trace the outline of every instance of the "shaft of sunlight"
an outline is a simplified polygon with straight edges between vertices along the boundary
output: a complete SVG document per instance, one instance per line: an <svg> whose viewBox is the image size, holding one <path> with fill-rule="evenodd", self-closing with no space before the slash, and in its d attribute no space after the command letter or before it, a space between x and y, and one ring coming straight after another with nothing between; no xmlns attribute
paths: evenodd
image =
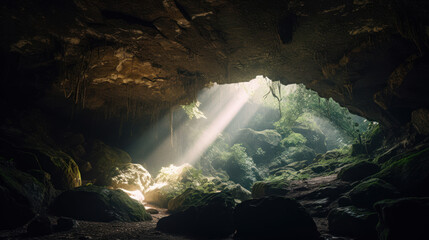
<svg viewBox="0 0 429 240"><path fill-rule="evenodd" d="M248 100L249 96L244 90L239 89L236 95L231 98L227 104L219 114L216 118L212 120L210 124L204 132L198 136L197 140L193 144L185 153L181 158L179 162L182 163L192 163L196 161L204 152L216 139L220 133L224 130Z"/></svg>

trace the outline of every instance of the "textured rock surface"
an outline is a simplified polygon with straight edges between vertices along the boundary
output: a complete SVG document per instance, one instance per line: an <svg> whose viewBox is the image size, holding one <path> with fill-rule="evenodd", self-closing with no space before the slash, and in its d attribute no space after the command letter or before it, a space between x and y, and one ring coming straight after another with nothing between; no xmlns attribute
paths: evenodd
<svg viewBox="0 0 429 240"><path fill-rule="evenodd" d="M380 240L418 239L422 239L427 238L427 227L429 223L427 217L429 213L429 198L402 198L404 199L389 200L381 201L375 205L379 218L379 222L377 228Z"/></svg>
<svg viewBox="0 0 429 240"><path fill-rule="evenodd" d="M341 236L345 236L352 237L356 239L363 240L377 239L377 233L375 228L377 223L377 213L353 207L341 207L332 210L328 216L329 225L329 229L333 234L337 234Z"/></svg>
<svg viewBox="0 0 429 240"><path fill-rule="evenodd" d="M122 188L131 191L140 190L138 191L144 192L149 186L153 182L150 174L141 164L136 164L128 163L117 167L112 170L109 178L111 179L109 185L115 188Z"/></svg>
<svg viewBox="0 0 429 240"><path fill-rule="evenodd" d="M319 233L313 220L303 207L299 203L292 199L280 197L264 197L264 198L248 200L243 202L236 207L234 211L234 219L236 230L236 237L240 239L298 239L306 240L319 239Z"/></svg>
<svg viewBox="0 0 429 240"><path fill-rule="evenodd" d="M197 2L186 0L167 0L163 2L126 0L119 2L111 0L105 1L37 1L22 0L2 2L2 57L9 60L2 67L3 77L8 80L1 93L7 102L27 103L40 98L40 90L47 93L46 98L61 100L49 103L50 107L63 111L61 102L65 99L93 112L125 119L136 117L143 113L167 108L174 104L189 102L198 90L210 82L221 83L247 81L259 74L287 83L300 82L317 91L324 97L331 97L356 113L381 122L385 127L398 126L409 121L412 111L429 105L427 84L424 80L428 73L427 42L428 4L424 1L346 1L338 0L316 3L312 0L294 1L263 0L251 1L209 1Z"/></svg>
<svg viewBox="0 0 429 240"><path fill-rule="evenodd" d="M202 194L194 194L193 199L185 199L188 197L192 197L187 193L195 193L195 191L191 190L186 192L182 195L170 201L169 208L174 206L174 210L183 210L161 219L157 224L157 229L164 232L210 237L228 236L234 232L233 217L233 209L235 205L234 199L227 194L222 193ZM189 208L184 208L186 204Z"/></svg>
<svg viewBox="0 0 429 240"><path fill-rule="evenodd" d="M126 193L120 190L110 190L102 187L92 186L84 186L63 193L57 197L52 206L53 213L62 216L83 220L107 222L116 220L128 222L145 221L153 219L150 215L146 213L144 206L135 200L131 199Z"/></svg>

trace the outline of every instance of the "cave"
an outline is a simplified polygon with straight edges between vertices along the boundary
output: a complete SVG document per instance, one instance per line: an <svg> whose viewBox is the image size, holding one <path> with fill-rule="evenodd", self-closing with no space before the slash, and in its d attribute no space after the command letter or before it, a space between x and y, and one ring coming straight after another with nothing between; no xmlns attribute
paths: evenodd
<svg viewBox="0 0 429 240"><path fill-rule="evenodd" d="M429 203L429 2L424 0L335 0L323 1L301 0L203 0L199 1L181 0L4 0L1 4L1 70L0 107L0 239L221 239L376 240L427 239Z"/></svg>

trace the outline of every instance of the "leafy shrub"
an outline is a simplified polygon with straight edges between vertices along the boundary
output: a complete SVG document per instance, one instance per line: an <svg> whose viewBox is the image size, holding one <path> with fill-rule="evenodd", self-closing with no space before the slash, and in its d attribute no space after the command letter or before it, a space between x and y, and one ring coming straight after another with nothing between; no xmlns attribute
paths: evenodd
<svg viewBox="0 0 429 240"><path fill-rule="evenodd" d="M253 162L252 158L248 157L245 147L244 147L239 144L234 144L230 149L229 157L226 162L225 169L229 176L231 180L235 182L240 184L248 190L256 180L256 174L257 176L256 168Z"/></svg>
<svg viewBox="0 0 429 240"><path fill-rule="evenodd" d="M307 140L302 134L293 132L290 134L285 138L281 141L281 143L284 147L288 147L297 146L305 144Z"/></svg>

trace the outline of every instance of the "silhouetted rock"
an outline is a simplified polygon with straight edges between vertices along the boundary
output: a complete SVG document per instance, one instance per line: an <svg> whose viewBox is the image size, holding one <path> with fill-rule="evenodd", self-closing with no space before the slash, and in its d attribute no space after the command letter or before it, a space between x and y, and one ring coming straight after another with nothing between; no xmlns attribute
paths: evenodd
<svg viewBox="0 0 429 240"><path fill-rule="evenodd" d="M352 182L361 180L366 177L370 176L380 171L380 167L376 164L366 161L362 161L353 164L349 166L343 168L338 174L338 178L342 180Z"/></svg>
<svg viewBox="0 0 429 240"><path fill-rule="evenodd" d="M398 188L400 192L406 195L417 196L428 196L429 194L429 155L429 148L426 147L425 149L405 154L402 154L400 159L393 158L384 164L382 171L372 176L374 177L382 179Z"/></svg>
<svg viewBox="0 0 429 240"><path fill-rule="evenodd" d="M428 232L429 222L428 218L429 214L429 198L401 198L403 199L389 200L382 201L375 204L375 208L378 214L379 221L377 228L380 240L393 240L416 239L429 239L429 234Z"/></svg>
<svg viewBox="0 0 429 240"><path fill-rule="evenodd" d="M388 183L380 179L376 178L373 178L356 185L348 194L354 206L370 209L372 210L375 203L381 200L388 199L396 198L400 196L400 194L395 187Z"/></svg>
<svg viewBox="0 0 429 240"><path fill-rule="evenodd" d="M107 222L115 220L129 222L152 220L152 217L146 213L144 206L135 200L130 198L126 193L120 190L112 190L101 187L91 185L77 188L64 192L56 198L52 206L52 210L56 215L70 217L76 219L91 221L98 221Z"/></svg>
<svg viewBox="0 0 429 240"><path fill-rule="evenodd" d="M37 212L41 210L46 199L50 199L49 192L46 186L41 183L31 175L13 168L0 166L0 229L11 229L23 225L33 218Z"/></svg>
<svg viewBox="0 0 429 240"><path fill-rule="evenodd" d="M329 231L334 234L344 236L352 237L359 240L368 240L377 239L377 233L375 229L377 222L377 214L366 210L353 207L349 206L350 207L342 207L331 210L328 216Z"/></svg>
<svg viewBox="0 0 429 240"><path fill-rule="evenodd" d="M28 235L33 236L39 236L51 234L53 229L52 230L52 225L50 219L46 216L39 216L37 217L31 221L27 227L27 231Z"/></svg>
<svg viewBox="0 0 429 240"><path fill-rule="evenodd" d="M239 239L285 239L306 240L319 239L319 233L313 220L303 207L295 200L287 198L271 196L258 199L249 200L243 202L236 207L234 211L234 221L237 231L235 236Z"/></svg>
<svg viewBox="0 0 429 240"><path fill-rule="evenodd" d="M161 218L157 224L157 229L164 232L188 235L210 237L215 237L228 236L234 232L233 217L233 209L235 204L233 198L232 198L224 193L215 193L202 196L202 198L198 200L195 198L191 206L190 204L184 211L175 213L167 217Z"/></svg>

